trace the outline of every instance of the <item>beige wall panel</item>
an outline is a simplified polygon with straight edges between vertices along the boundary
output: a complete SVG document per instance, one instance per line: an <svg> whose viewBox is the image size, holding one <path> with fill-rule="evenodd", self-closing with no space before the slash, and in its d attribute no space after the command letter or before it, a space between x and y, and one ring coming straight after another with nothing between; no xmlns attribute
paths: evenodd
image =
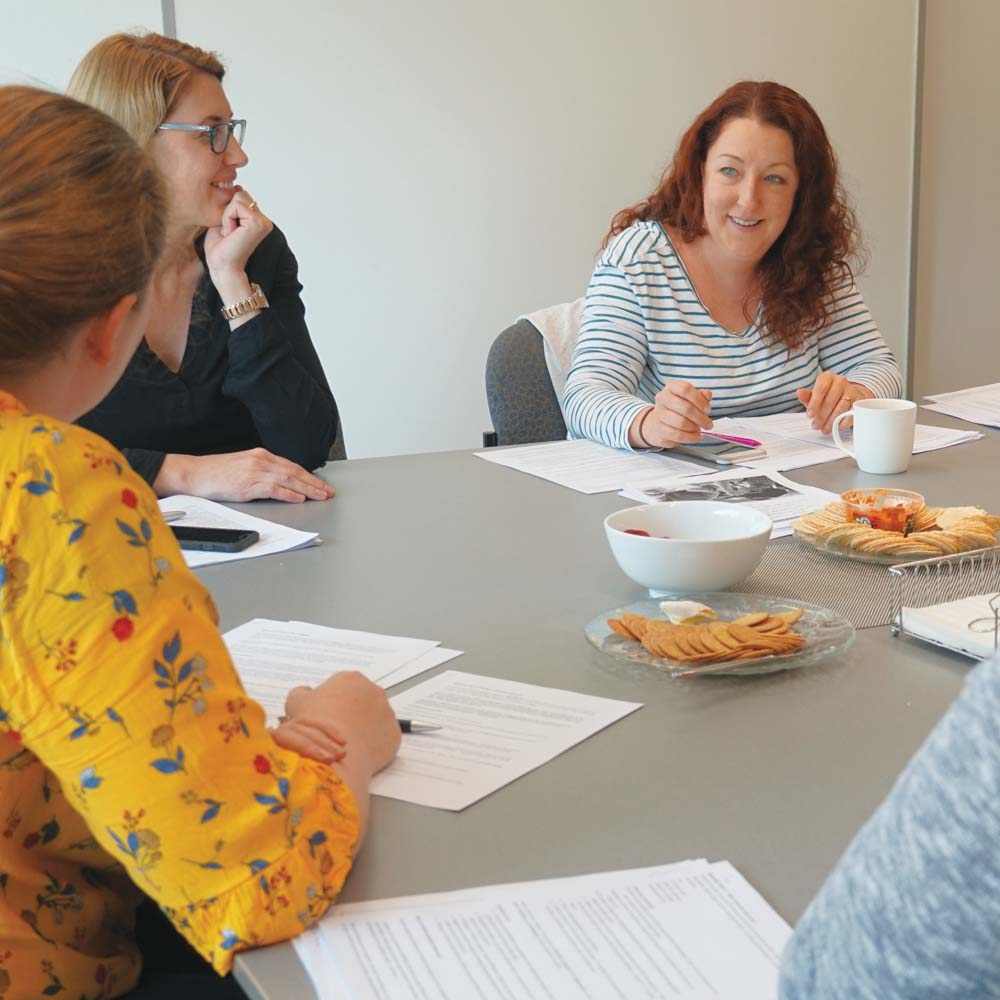
<svg viewBox="0 0 1000 1000"><path fill-rule="evenodd" d="M1000 381L1000 323L996 302L1000 261L1000 89L995 72L1000 51L1000 4L993 0L928 0L926 7L915 324L913 355L914 396Z"/></svg>

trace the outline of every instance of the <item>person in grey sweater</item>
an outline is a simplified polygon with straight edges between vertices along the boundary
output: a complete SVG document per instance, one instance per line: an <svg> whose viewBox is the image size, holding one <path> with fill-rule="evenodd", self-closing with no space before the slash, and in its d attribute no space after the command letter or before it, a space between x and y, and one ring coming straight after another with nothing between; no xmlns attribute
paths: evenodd
<svg viewBox="0 0 1000 1000"><path fill-rule="evenodd" d="M858 834L802 918L782 957L780 1000L972 1000L1000 997L1000 655L972 670L959 697L905 769L887 798Z"/></svg>

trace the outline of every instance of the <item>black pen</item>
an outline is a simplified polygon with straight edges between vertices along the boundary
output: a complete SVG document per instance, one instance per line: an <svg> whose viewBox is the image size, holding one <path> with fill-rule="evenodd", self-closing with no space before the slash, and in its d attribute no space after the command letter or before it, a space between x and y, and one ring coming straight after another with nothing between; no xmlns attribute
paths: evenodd
<svg viewBox="0 0 1000 1000"><path fill-rule="evenodd" d="M438 725L419 722L414 720L399 718L398 722L401 732L415 734L428 733L440 730L442 727Z"/></svg>

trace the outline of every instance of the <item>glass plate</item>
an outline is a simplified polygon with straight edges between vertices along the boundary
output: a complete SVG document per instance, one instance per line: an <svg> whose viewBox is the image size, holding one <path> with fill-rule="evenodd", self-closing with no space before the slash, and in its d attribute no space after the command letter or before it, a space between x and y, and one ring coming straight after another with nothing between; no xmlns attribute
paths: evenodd
<svg viewBox="0 0 1000 1000"><path fill-rule="evenodd" d="M753 612L766 611L772 614L801 607L804 612L793 628L806 639L805 645L792 653L762 657L756 660L722 661L704 665L707 673L726 675L753 675L811 666L832 655L844 652L852 643L855 633L853 625L840 615L831 610L799 601L737 592L716 592L678 595L670 600L693 600L713 608L720 619L729 621ZM654 656L637 641L626 639L610 630L606 619L615 618L626 612L662 619L666 616L659 609L660 599L645 599L620 608L611 609L592 620L584 629L589 641L600 651L616 659L644 664L673 673L702 666Z"/></svg>
<svg viewBox="0 0 1000 1000"><path fill-rule="evenodd" d="M935 557L930 553L914 553L884 554L866 553L838 547L827 543L825 539L811 539L796 533L795 536L801 544L825 554L856 561L888 566L912 562Z"/></svg>

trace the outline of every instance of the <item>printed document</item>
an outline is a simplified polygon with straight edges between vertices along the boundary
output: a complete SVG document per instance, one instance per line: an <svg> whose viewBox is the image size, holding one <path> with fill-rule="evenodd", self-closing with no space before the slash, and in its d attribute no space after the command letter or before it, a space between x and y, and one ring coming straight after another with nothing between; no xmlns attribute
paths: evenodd
<svg viewBox="0 0 1000 1000"><path fill-rule="evenodd" d="M684 1000L776 1000L779 959L792 930L730 864L701 861L335 906L317 926L294 940L294 946L321 1000L462 1000L620 1000L640 997Z"/></svg>
<svg viewBox="0 0 1000 1000"><path fill-rule="evenodd" d="M461 655L460 651L441 648L438 642L389 636L304 623L255 619L224 634L223 638L248 694L264 708L270 726L283 714L287 693L296 686L316 686L338 671L355 669L385 689Z"/></svg>
<svg viewBox="0 0 1000 1000"><path fill-rule="evenodd" d="M279 553L318 544L320 540L317 533L300 531L277 523L236 511L219 503L192 496L176 495L159 500L160 511L184 511L185 517L171 522L171 526L184 527L200 527L255 530L259 533L260 539L248 548L238 552L212 552L184 550L183 555L188 566L192 568Z"/></svg>
<svg viewBox="0 0 1000 1000"><path fill-rule="evenodd" d="M956 417L971 422L993 427L1000 427L1000 383L993 384L924 397L932 402L924 404L924 408Z"/></svg>
<svg viewBox="0 0 1000 1000"><path fill-rule="evenodd" d="M692 479L668 480L653 484L628 484L621 493L622 497L644 503L707 500L745 506L766 514L773 522L771 538L780 538L792 534L792 521L804 514L817 510L839 499L839 495L825 490L796 483L782 476L777 472L739 468L702 478Z"/></svg>
<svg viewBox="0 0 1000 1000"><path fill-rule="evenodd" d="M653 452L636 453L610 448L588 440L561 441L511 448L496 448L474 453L479 457L586 494L617 491L626 483L652 478L676 477L705 474L706 465L682 460L665 453Z"/></svg>
<svg viewBox="0 0 1000 1000"><path fill-rule="evenodd" d="M737 420L738 423L752 426L795 440L835 449L840 452L831 436L812 429L810 420L803 412ZM916 424L913 453L918 454L959 444L983 437L981 432L928 425ZM849 447L853 440L853 429L848 429L840 435Z"/></svg>
<svg viewBox="0 0 1000 1000"><path fill-rule="evenodd" d="M767 448L767 456L743 462L748 467L786 471L850 457L836 446L832 437L813 429L809 417L803 412L749 418L725 418L715 421L715 429L728 434L748 433ZM915 431L913 454L918 454L964 443L982 437L980 432L917 424ZM853 431L847 430L840 435L849 448L852 443Z"/></svg>
<svg viewBox="0 0 1000 1000"><path fill-rule="evenodd" d="M390 699L397 716L442 726L437 732L404 735L402 746L395 760L372 780L371 793L433 807L458 811L551 760L569 748L641 707L639 703L623 702L566 691L448 670Z"/></svg>

